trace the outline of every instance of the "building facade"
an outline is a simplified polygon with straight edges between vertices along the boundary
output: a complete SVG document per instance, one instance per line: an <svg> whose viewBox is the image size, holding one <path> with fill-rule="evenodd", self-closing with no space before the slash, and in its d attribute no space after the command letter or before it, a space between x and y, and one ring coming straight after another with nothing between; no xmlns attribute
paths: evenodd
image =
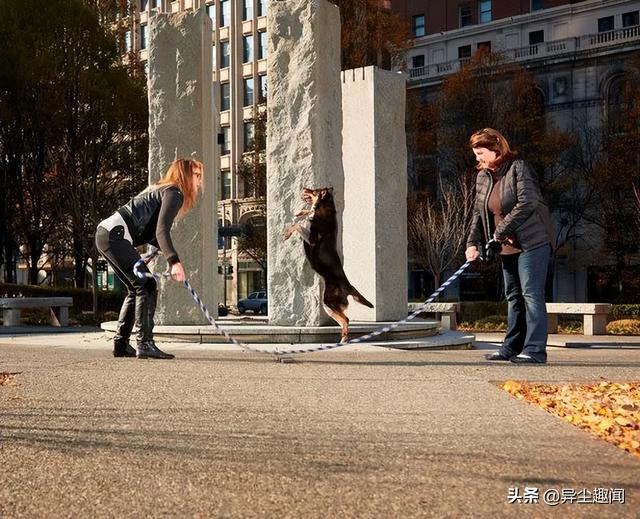
<svg viewBox="0 0 640 519"><path fill-rule="evenodd" d="M230 230L230 235L219 237L219 281L221 285L218 292L228 305L235 305L238 299L247 296L250 292L263 288L265 276L259 264L246 254L238 254L237 239L232 232L250 221L257 226L264 225L264 197L257 197L245 187L237 168L246 152L251 149L255 126L254 116L264 110L267 94L267 62L266 16L268 0L131 0L130 15L123 37L126 52L135 53L142 63L146 62L150 19L158 13L177 13L204 8L212 21L213 70L212 77L214 107L219 113L220 126L211 137L221 147L218 183L218 227Z"/></svg>
<svg viewBox="0 0 640 519"><path fill-rule="evenodd" d="M415 44L406 55L406 66L409 76L409 89L418 90L423 100L435 97L444 78L458 71L478 49L484 47L502 54L507 60L521 65L533 74L548 117L559 128L577 135L589 129L595 133L607 125L612 113L620 103L623 72L627 63L638 58L640 51L640 0L527 1L493 0L470 1L438 0L431 1L395 0L391 4L411 25ZM585 301L589 299L589 272L594 266L607 264L610 259L598 252L603 238L597 228L583 229L582 235L587 237L569 244L556 258L554 299L564 301Z"/></svg>

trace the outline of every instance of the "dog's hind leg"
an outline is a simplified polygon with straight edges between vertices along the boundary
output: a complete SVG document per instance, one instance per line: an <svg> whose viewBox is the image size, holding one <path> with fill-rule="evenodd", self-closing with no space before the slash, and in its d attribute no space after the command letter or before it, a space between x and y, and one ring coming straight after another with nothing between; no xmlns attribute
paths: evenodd
<svg viewBox="0 0 640 519"><path fill-rule="evenodd" d="M343 343L348 340L349 326L349 320L347 316L340 310L329 308L331 307L326 307L327 313L340 325L341 329L341 338L340 342Z"/></svg>

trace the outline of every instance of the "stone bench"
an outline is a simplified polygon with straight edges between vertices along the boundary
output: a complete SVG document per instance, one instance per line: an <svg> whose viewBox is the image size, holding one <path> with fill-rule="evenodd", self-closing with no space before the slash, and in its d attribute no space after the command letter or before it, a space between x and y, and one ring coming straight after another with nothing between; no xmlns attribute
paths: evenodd
<svg viewBox="0 0 640 519"><path fill-rule="evenodd" d="M16 326L20 325L21 310L31 308L44 308L49 307L51 314L51 325L59 327L68 326L69 307L74 303L72 297L18 297L14 298L0 298L0 308L3 313L3 326Z"/></svg>
<svg viewBox="0 0 640 519"><path fill-rule="evenodd" d="M460 303L452 302L440 302L438 303L429 303L425 305L422 311L426 313L433 313L440 314L441 326L444 330L457 330L457 314L460 309ZM408 311L412 313L424 304L422 303L409 303Z"/></svg>
<svg viewBox="0 0 640 519"><path fill-rule="evenodd" d="M611 309L612 304L602 303L546 303L548 318L548 333L557 333L558 325L558 314L574 314L583 316L583 335L606 335L607 316Z"/></svg>

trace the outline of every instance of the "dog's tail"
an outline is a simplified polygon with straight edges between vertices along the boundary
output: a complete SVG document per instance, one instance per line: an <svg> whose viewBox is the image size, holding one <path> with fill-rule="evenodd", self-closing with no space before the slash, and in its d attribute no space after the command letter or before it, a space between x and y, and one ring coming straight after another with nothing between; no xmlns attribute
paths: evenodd
<svg viewBox="0 0 640 519"><path fill-rule="evenodd" d="M354 288L356 287L351 286L350 289L349 295L351 295L354 299L354 300L367 307L372 308L375 306L371 303Z"/></svg>

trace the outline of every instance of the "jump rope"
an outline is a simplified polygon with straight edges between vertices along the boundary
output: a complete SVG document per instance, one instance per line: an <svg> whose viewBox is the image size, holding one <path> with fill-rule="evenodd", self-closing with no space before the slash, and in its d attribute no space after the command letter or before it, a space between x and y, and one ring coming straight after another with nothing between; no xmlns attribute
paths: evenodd
<svg viewBox="0 0 640 519"><path fill-rule="evenodd" d="M424 311L425 307L432 302L476 260L468 260L414 311L406 318L386 326L377 329L365 335L342 342L318 345L308 348L288 349L282 350L277 347L268 350L255 347L237 340L219 326L188 280L184 279L183 284L203 313L210 324L230 342L242 349L250 352L274 354L278 357L285 355L316 352L329 350L349 345L363 342L390 331L412 320ZM171 277L169 271L160 274L142 271L141 268L154 258L160 251L156 249L136 262L133 268L134 274L140 278L154 278ZM486 246L487 250L495 240L490 240Z"/></svg>

